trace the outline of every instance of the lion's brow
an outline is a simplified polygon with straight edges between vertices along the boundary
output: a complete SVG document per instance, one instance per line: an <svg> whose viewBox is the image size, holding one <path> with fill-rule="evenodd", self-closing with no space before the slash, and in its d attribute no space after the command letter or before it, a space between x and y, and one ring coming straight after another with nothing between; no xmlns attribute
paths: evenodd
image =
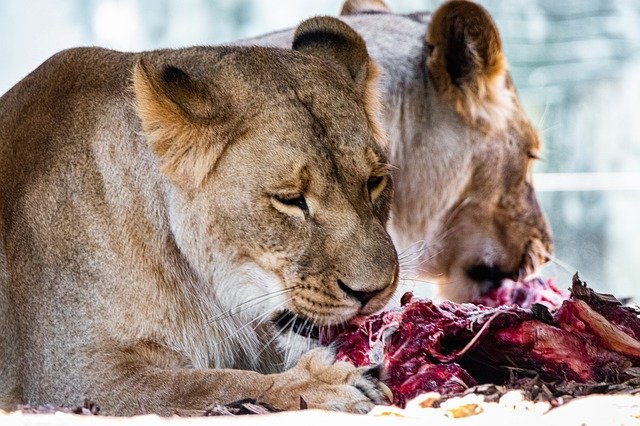
<svg viewBox="0 0 640 426"><path fill-rule="evenodd" d="M292 89L297 99L300 103L307 111L311 117L313 121L313 129L314 133L318 135L319 137L323 137L327 135L327 131L326 127L319 117L315 114L312 109L310 104L301 97L298 91L294 87Z"/></svg>

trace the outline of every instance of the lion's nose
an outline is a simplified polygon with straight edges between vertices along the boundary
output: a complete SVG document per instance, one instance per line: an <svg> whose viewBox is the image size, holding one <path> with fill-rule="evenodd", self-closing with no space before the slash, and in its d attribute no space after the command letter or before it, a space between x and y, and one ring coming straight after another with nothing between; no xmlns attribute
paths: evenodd
<svg viewBox="0 0 640 426"><path fill-rule="evenodd" d="M382 290L368 291L360 291L354 290L348 286L342 281L338 279L338 285L341 290L348 296L359 301L363 307L372 299L377 295L381 293Z"/></svg>

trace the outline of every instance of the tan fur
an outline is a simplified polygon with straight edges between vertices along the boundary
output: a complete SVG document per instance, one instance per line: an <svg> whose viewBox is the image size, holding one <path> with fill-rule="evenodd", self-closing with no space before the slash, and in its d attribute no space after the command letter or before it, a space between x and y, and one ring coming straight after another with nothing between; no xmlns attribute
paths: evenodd
<svg viewBox="0 0 640 426"><path fill-rule="evenodd" d="M343 5L340 12L341 15L350 15L365 12L389 12L390 10L386 4L381 0L347 0Z"/></svg>
<svg viewBox="0 0 640 426"><path fill-rule="evenodd" d="M372 130L373 136L385 149L388 148L388 140L385 132L380 123L380 117L382 114L382 106L378 84L378 79L380 72L378 66L370 59L367 71L366 82L364 88L363 96L366 102L365 109L368 118L372 125Z"/></svg>
<svg viewBox="0 0 640 426"><path fill-rule="evenodd" d="M480 5L467 1L454 0L447 2L435 12L432 18L427 37L430 48L428 63L431 77L439 92L455 105L456 110L472 125L487 131L505 131L514 109L513 94L506 86L507 68L497 27L487 11ZM456 68L456 62L462 63L455 77L450 74L451 67Z"/></svg>
<svg viewBox="0 0 640 426"><path fill-rule="evenodd" d="M159 76L150 76L142 60L136 64L133 74L133 87L136 94L137 110L143 124L143 128L156 154L163 161L163 171L178 183L188 184L194 188L199 187L215 163L215 159L219 157L222 149L228 141L223 139L222 132L216 132L216 125L211 125L212 117L204 117L196 120L164 94L153 82ZM192 182L183 182L190 176L194 178ZM204 93L200 95L211 97L210 93ZM211 144L212 139L218 141L215 145ZM200 93L192 93L191 96L196 97ZM210 104L209 109L215 108Z"/></svg>
<svg viewBox="0 0 640 426"><path fill-rule="evenodd" d="M368 371L335 361L330 349L318 348L299 358L318 342L276 327L273 321L286 310L322 327L382 308L395 290L398 278L397 256L385 227L392 195L384 145L371 108L374 72L362 39L348 26L330 17L301 23L294 45L298 51L252 47L199 47L132 54L93 48L72 49L55 55L0 98L0 328L0 408L11 409L17 403L75 405L90 396L106 414L173 413L178 409L203 409L210 404L254 397L283 409L298 409L301 396L310 407L361 412L384 399L375 379ZM376 188L369 188L372 177L384 176ZM291 201L302 195L306 203L301 208ZM356 298L373 291L366 302Z"/></svg>
<svg viewBox="0 0 640 426"><path fill-rule="evenodd" d="M434 287L441 298L467 301L496 283L501 278L522 276L536 271L552 251L551 233L531 185L531 166L541 147L540 138L519 102L509 75L499 35L492 19L482 7L471 2L459 1L446 2L431 15L425 12L396 16L384 4L377 13L368 13L371 2L345 1L343 21L357 30L365 39L369 53L379 66L381 77L382 126L389 136L390 163L395 187L391 218L388 228L398 249L403 276L407 278L407 288L424 293ZM292 31L284 31L241 43L285 46L290 43ZM492 273L472 273L479 268Z"/></svg>
<svg viewBox="0 0 640 426"><path fill-rule="evenodd" d="M536 271L553 251L549 226L538 204L531 182L531 166L541 150L540 139L521 106L509 76L500 38L496 25L486 10L476 3L463 0L447 1L433 14L426 38L429 50L427 65L432 84L439 99L452 106L462 120L463 128L457 129L459 141L465 143L468 175L459 175L458 182L465 182L458 190L458 199L448 206L441 216L436 239L419 259L429 258L417 273L443 285L441 296L458 301L466 301L495 284L498 277L491 278L477 286L468 286L469 279L477 279L471 269L480 265L494 268L501 277L521 278ZM410 208L413 204L410 200L399 198L395 209Z"/></svg>
<svg viewBox="0 0 640 426"><path fill-rule="evenodd" d="M337 45L331 45L320 48L325 49L333 48L333 54L344 62L348 61L361 65L348 69L350 76L354 79L356 87L360 92L365 103L364 107L372 129L373 136L378 143L386 147L387 138L379 123L381 108L378 84L379 71L377 65L369 58L365 43L361 36L344 23L338 20L329 20L325 17L309 18L303 25L297 27L294 39L302 32L327 31L343 35L348 43L349 48ZM315 43L308 48L319 49Z"/></svg>

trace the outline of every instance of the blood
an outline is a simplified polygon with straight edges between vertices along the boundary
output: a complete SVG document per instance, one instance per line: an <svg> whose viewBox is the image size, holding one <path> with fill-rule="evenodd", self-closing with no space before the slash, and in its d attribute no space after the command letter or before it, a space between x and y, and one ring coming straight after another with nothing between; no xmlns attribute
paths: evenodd
<svg viewBox="0 0 640 426"><path fill-rule="evenodd" d="M405 294L400 307L371 316L347 327L330 340L338 349L338 359L350 361L357 366L381 365L385 384L393 391L395 404L402 407L412 398L423 392L436 391L444 395L459 393L479 383L501 384L514 372L526 372L554 382L574 381L582 383L598 381L614 382L624 380L626 368L640 363L640 322L637 309L624 306L612 296L595 293L575 276L571 293L564 296L552 283L539 281L535 283L508 283L503 291L494 291L493 303L487 294L483 300L492 306L473 303L459 304L448 301L439 303ZM498 305L504 300L523 304ZM521 291L529 292L523 297Z"/></svg>

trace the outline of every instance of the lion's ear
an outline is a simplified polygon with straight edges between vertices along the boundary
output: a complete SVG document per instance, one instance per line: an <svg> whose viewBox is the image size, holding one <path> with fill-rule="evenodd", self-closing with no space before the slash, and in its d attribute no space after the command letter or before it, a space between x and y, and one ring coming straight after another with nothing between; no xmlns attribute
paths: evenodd
<svg viewBox="0 0 640 426"><path fill-rule="evenodd" d="M375 63L370 58L363 38L347 24L336 18L323 16L311 18L301 23L295 31L292 49L319 57L335 65L334 68L352 80L356 89L360 94L364 102L366 112L373 131L374 136L381 144L386 145L386 138L378 123L381 109L377 84L379 71Z"/></svg>
<svg viewBox="0 0 640 426"><path fill-rule="evenodd" d="M209 173L224 148L225 142L218 135L228 113L228 108L219 93L214 93L212 85L196 79L180 68L168 64L152 65L141 59L134 68L133 81L137 113L141 120L143 129L153 150L161 162L163 171L174 183L191 188L197 188Z"/></svg>
<svg viewBox="0 0 640 426"><path fill-rule="evenodd" d="M427 42L430 48L428 66L432 78L437 90L448 97L454 102L456 108L466 119L482 127L504 127L506 119L513 109L513 95L507 86L507 66L498 29L488 12L481 6L470 1L454 0L445 3L434 12L427 36Z"/></svg>
<svg viewBox="0 0 640 426"><path fill-rule="evenodd" d="M335 65L338 70L346 73L354 81L356 88L363 89L371 79L375 79L376 68L370 58L364 41L361 36L348 25L337 18L323 16L311 18L301 23L295 31L292 49L319 57Z"/></svg>
<svg viewBox="0 0 640 426"><path fill-rule="evenodd" d="M340 15L346 16L366 12L380 12L385 13L390 12L389 8L383 0L346 0L343 4L341 10Z"/></svg>

